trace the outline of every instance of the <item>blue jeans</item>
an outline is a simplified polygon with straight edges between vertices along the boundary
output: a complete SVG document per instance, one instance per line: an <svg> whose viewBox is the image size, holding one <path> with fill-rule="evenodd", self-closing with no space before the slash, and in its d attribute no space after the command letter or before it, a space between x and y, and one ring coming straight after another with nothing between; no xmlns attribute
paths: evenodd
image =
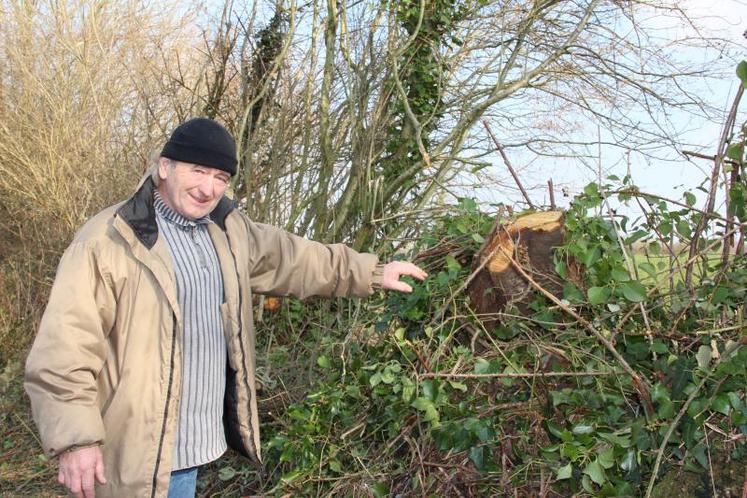
<svg viewBox="0 0 747 498"><path fill-rule="evenodd" d="M197 467L193 467L172 472L171 474L168 492L168 498L194 498L196 493Z"/></svg>

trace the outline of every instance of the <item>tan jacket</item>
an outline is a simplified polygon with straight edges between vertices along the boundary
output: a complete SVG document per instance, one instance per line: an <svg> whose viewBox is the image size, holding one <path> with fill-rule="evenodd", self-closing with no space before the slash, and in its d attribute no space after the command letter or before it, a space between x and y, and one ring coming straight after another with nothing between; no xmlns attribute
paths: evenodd
<svg viewBox="0 0 747 498"><path fill-rule="evenodd" d="M158 233L153 204L154 180L148 177L133 197L96 215L81 228L61 259L48 304L26 366L26 388L45 450L52 456L77 446L102 443L108 485L97 488L97 496L167 496L177 421L181 376L181 337L182 323L170 253ZM251 292L279 295L369 296L377 256L358 253L342 245L322 245L252 221L233 208L233 203L224 197L210 216L214 222L208 226L222 269L225 300L221 307L228 348L228 368L223 424L229 446L257 462L261 459L255 384L255 339Z"/></svg>

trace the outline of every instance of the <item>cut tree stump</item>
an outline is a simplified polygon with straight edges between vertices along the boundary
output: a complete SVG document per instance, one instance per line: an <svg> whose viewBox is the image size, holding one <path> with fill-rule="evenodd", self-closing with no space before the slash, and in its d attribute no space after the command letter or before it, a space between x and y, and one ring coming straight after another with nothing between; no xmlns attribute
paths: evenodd
<svg viewBox="0 0 747 498"><path fill-rule="evenodd" d="M480 269L468 286L468 291L473 308L479 315L488 315L502 311L510 304L516 305L523 312L528 312L527 306L534 294L532 287L513 267L512 258L524 268L536 282L554 294L562 297L564 281L555 273L553 255L554 249L565 243L564 212L556 210L523 215L512 222L502 223L497 220L481 248L474 256L473 271Z"/></svg>

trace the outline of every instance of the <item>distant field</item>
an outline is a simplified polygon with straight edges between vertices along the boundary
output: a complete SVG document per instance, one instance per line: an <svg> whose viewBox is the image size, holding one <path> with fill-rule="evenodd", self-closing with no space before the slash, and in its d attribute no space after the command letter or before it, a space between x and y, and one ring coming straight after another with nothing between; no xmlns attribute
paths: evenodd
<svg viewBox="0 0 747 498"><path fill-rule="evenodd" d="M642 282L648 284L655 282L660 282L665 285L669 278L670 274L673 270L673 274L674 284L685 279L685 264L688 260L688 253L683 251L671 257L667 254L652 255L648 255L638 250L633 256L635 264L639 273L639 277ZM713 273L715 266L719 263L721 256L720 252L712 251L706 255L706 261L699 257L694 264L694 278L699 279L702 277Z"/></svg>

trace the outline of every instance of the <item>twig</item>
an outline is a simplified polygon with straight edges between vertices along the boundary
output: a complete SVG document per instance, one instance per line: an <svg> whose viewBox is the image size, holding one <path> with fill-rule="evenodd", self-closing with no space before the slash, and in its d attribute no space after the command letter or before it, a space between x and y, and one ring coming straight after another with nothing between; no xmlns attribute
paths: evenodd
<svg viewBox="0 0 747 498"><path fill-rule="evenodd" d="M554 191L554 187L552 178L551 177L548 181L548 189L551 209L554 210L556 209L556 205Z"/></svg>
<svg viewBox="0 0 747 498"><path fill-rule="evenodd" d="M515 181L529 207L533 209L535 208L525 189L520 181L518 176L504 150L493 134L486 120L483 120L483 124L494 144L504 161L507 167Z"/></svg>
<svg viewBox="0 0 747 498"><path fill-rule="evenodd" d="M510 373L489 373L483 374L451 373L439 372L419 374L418 378L457 378L470 379L493 378L530 378L553 377L574 377L601 376L624 375L625 371L611 371L607 372L597 371L591 371L589 372L542 372Z"/></svg>
<svg viewBox="0 0 747 498"><path fill-rule="evenodd" d="M693 157L713 161L717 160L715 155L708 155L692 151L682 150L681 153L686 156ZM722 162L736 166L740 164L730 159L727 159Z"/></svg>
<svg viewBox="0 0 747 498"><path fill-rule="evenodd" d="M723 128L719 144L719 148L715 158L714 165L711 175L710 182L710 186L704 211L709 212L714 211L717 183L718 185L718 177L726 150L727 141L736 120L737 110L744 91L744 86L740 85L738 89L731 109ZM700 219L691 239L689 256L691 259L696 255L697 251L698 241L704 230L709 218L705 216ZM684 268L686 268L685 284L687 288L691 288L692 276L694 269L694 260Z"/></svg>

